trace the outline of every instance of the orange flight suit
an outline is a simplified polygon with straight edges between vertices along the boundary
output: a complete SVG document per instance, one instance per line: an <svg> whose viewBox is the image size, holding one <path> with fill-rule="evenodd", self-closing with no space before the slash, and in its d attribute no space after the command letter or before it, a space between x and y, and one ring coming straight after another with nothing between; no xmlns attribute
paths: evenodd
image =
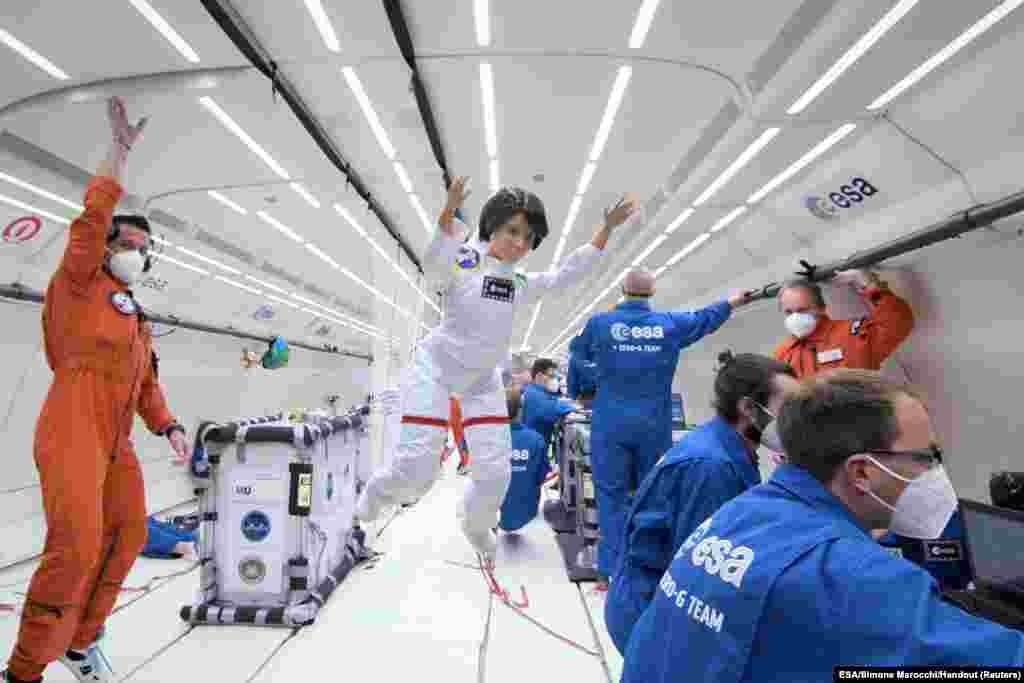
<svg viewBox="0 0 1024 683"><path fill-rule="evenodd" d="M157 377L156 357L152 353L149 323L141 320L126 287L103 270L107 236L113 212L123 190L112 177L93 177L86 191L84 212L72 224L64 256L46 291L42 319L46 356L54 377L35 429L34 456L39 474L47 531L42 560L31 581L9 670L15 677L25 680L39 679L45 667L70 648L83 650L93 643L115 603L122 584L145 543L147 535L143 475L129 436L136 411L152 432L162 432L176 421L168 411Z"/></svg>
<svg viewBox="0 0 1024 683"><path fill-rule="evenodd" d="M817 327L811 335L803 340L791 335L774 349L774 358L788 363L801 378L836 368L848 368L878 370L887 357L907 338L913 329L914 319L910 306L886 288L873 288L864 291L864 297L871 310L870 316L856 320L834 320L826 316L821 318Z"/></svg>

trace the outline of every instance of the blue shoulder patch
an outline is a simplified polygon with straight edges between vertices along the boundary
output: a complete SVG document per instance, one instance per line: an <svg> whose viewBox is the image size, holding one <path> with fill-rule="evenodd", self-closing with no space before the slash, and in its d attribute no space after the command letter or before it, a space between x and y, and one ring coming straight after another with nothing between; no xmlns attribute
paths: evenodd
<svg viewBox="0 0 1024 683"><path fill-rule="evenodd" d="M480 255L478 251L466 245L462 245L458 250L455 261L458 268L465 270L474 270L478 268L480 263Z"/></svg>

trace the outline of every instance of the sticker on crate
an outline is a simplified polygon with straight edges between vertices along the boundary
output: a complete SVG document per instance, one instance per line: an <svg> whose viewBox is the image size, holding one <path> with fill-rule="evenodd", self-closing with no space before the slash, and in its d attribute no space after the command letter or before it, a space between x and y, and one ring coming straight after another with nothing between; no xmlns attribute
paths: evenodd
<svg viewBox="0 0 1024 683"><path fill-rule="evenodd" d="M255 585L263 582L267 574L267 568L264 562L258 557L250 556L242 559L239 564L238 569L240 578L246 583L251 585Z"/></svg>
<svg viewBox="0 0 1024 683"><path fill-rule="evenodd" d="M269 536L271 529L271 524L269 516L263 512L258 510L253 510L246 514L242 520L241 529L244 537L251 542L260 542L264 540Z"/></svg>

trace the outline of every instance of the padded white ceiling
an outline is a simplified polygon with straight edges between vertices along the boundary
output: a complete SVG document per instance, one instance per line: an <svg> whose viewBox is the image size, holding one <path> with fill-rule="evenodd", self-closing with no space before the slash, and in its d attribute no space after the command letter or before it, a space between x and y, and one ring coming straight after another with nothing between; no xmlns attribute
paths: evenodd
<svg viewBox="0 0 1024 683"><path fill-rule="evenodd" d="M825 235L853 230L1001 153L1020 138L1019 51L1024 9L1017 9L878 113L865 106L1002 1L948 3L922 0L798 116L785 111L895 5L895 0L660 2L642 48L628 47L641 0L601 4L586 0L489 0L490 45L477 45L473 0L402 2L450 171L475 179L466 214L474 226L490 184L479 73L483 60L493 65L499 180L538 192L546 204L552 234L523 265L530 270L549 268L620 66L631 67L628 86L561 256L589 240L592 225L624 190L649 202L644 220L614 236L604 272L542 306L528 344L541 352L583 323L588 305L602 311L617 300L617 287L594 301L742 152L771 126L782 129L763 149L640 263L655 270L845 122L858 128L659 277L659 304L682 304L760 267L814 256ZM338 203L412 275L406 258L262 75L252 69L208 79L200 89L142 76L250 65L198 0L148 0L200 58L191 63L127 1L8 0L0 6L0 28L47 58L71 78L59 80L0 43L0 128L89 173L103 154L107 133L102 97L39 98L60 88L126 78L101 90L125 95L130 115L152 118L144 139L130 159L126 189L148 207L182 222L158 227L171 246L166 254L210 272L205 276L163 261L143 296L151 308L167 313L369 349L367 336L333 324L324 332L313 316L222 283L213 276L230 274L175 249L180 246L239 271L238 281L278 294L245 276L303 295L386 331L407 321L375 312L375 296L256 215L262 210L364 281L391 294L411 291L389 268L372 267L380 257L332 206ZM430 237L341 72L353 67L431 221L444 201L443 179L410 88L410 77L381 2L322 1L341 50L328 49L303 0L234 0L234 7L416 253L421 255ZM39 287L60 258L62 224L46 219L46 230L30 244L0 243L0 266ZM808 212L802 199L832 191L860 175L884 191L840 220L824 221ZM82 186L66 176L4 151L0 171L80 203ZM199 102L208 96L320 203L314 208ZM67 218L75 211L0 179L0 194ZM3 226L27 211L0 202ZM517 320L516 346L525 338L533 308ZM248 212L244 216L211 198L213 188ZM275 312L268 322L253 317L267 302ZM921 227L922 223L892 227L895 234Z"/></svg>

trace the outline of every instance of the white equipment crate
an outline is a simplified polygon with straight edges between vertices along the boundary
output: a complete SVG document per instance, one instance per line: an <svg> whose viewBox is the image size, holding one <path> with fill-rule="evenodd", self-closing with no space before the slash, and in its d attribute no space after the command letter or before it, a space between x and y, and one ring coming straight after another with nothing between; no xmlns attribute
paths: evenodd
<svg viewBox="0 0 1024 683"><path fill-rule="evenodd" d="M205 423L198 437L209 457L209 485L200 492L200 587L195 604L182 607L180 617L189 623L258 625L288 627L312 624L319 610L354 565L367 556L363 531L352 526L356 494L356 466L361 450L368 448L366 421L369 406L362 406L343 416L311 419L298 423L262 418L222 424Z"/></svg>

